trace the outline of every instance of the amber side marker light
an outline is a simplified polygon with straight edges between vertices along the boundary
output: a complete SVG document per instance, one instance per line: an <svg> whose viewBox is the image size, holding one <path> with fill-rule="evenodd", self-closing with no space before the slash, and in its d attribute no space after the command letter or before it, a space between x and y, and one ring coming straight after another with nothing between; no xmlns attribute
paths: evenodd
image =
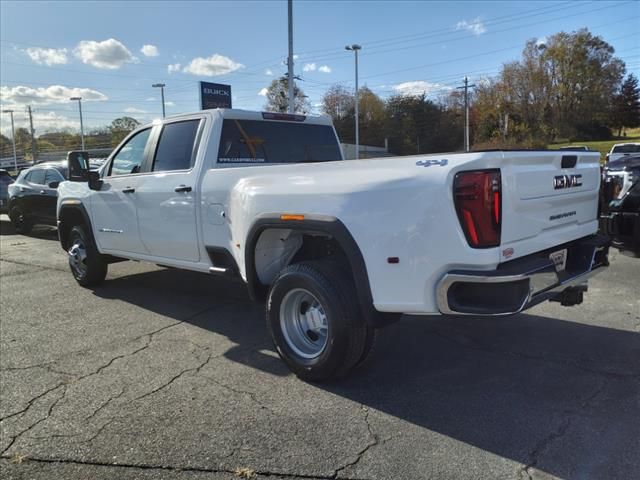
<svg viewBox="0 0 640 480"><path fill-rule="evenodd" d="M281 220L286 221L301 221L305 219L304 215L300 214L282 214L280 217Z"/></svg>

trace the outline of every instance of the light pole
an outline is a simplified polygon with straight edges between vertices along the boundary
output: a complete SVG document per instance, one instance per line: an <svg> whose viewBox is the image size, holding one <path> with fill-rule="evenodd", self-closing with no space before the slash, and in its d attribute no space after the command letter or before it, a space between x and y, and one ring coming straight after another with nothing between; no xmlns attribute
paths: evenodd
<svg viewBox="0 0 640 480"><path fill-rule="evenodd" d="M16 173L18 171L17 164L17 156L16 151L15 134L14 123L13 110L3 110L3 113L9 113L11 117L12 142L13 149L14 165L14 169Z"/></svg>
<svg viewBox="0 0 640 480"><path fill-rule="evenodd" d="M81 97L71 97L70 100L73 101L78 101L79 111L80 120L81 140L81 148L84 152L85 148L84 134L83 127L83 119L81 103Z"/></svg>
<svg viewBox="0 0 640 480"><path fill-rule="evenodd" d="M355 57L355 145L355 158L359 160L359 103L358 80L358 52L362 47L356 44L351 45L347 45L345 49L350 51L354 51Z"/></svg>
<svg viewBox="0 0 640 480"><path fill-rule="evenodd" d="M288 113L292 114L295 113L294 69L293 46L293 31L292 8L292 0L288 0L288 58L287 62L288 68L287 79L288 77Z"/></svg>
<svg viewBox="0 0 640 480"><path fill-rule="evenodd" d="M164 91L164 87L167 85L163 83L157 83L152 85L153 88L160 88L161 90L162 109L162 113L164 119L165 117L165 108Z"/></svg>

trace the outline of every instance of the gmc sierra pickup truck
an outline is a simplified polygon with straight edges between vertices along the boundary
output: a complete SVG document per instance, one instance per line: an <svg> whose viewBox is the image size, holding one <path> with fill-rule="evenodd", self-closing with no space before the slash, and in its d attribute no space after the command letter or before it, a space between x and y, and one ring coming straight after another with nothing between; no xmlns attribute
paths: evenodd
<svg viewBox="0 0 640 480"><path fill-rule="evenodd" d="M293 372L303 379L317 381L344 375L364 360L372 347L377 329L406 314L511 315L548 299L570 306L581 302L587 278L607 265L608 239L596 235L600 173L598 152L504 151L427 155L344 162L336 134L328 118L222 109L175 116L135 130L117 147L99 171L90 171L85 152L69 152L69 180L59 186L57 213L60 243L68 255L71 270L79 285L93 287L104 281L109 263L127 258L218 275L241 277L254 300L266 302L267 326L278 352Z"/></svg>

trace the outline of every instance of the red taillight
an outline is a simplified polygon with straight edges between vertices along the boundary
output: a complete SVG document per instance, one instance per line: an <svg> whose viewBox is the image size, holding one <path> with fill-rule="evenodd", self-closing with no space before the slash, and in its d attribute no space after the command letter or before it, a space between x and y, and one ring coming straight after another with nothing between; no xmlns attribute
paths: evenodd
<svg viewBox="0 0 640 480"><path fill-rule="evenodd" d="M456 210L462 227L469 245L474 248L488 248L500 245L501 221L501 179L499 170L482 170L478 171L459 172L454 178L454 195Z"/></svg>

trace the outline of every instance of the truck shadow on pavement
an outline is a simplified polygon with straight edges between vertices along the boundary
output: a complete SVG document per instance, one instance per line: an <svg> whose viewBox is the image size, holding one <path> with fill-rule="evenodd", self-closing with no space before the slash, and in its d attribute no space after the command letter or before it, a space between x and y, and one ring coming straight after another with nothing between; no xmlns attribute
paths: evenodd
<svg viewBox="0 0 640 480"><path fill-rule="evenodd" d="M380 331L376 347L366 365L342 381L313 386L418 426L523 464L523 478L533 468L564 478L631 478L640 466L637 440L640 436L640 417L637 409L640 396L640 337L638 333L597 326L569 321L529 314L521 314L513 317L494 319L443 317L404 317L400 322ZM263 306L250 303L243 285L196 273L167 269L112 279L94 293L101 297L118 299L158 313L191 323L199 328L225 336L238 345L226 353L227 358L278 376L291 375L283 363L272 355L256 355L257 348L274 351L265 326ZM213 313L184 320L166 309L160 297L184 307L206 299L222 304ZM439 447L432 443L424 445L425 454ZM390 439L380 437L375 440L381 444ZM405 433L397 433L400 442Z"/></svg>
<svg viewBox="0 0 640 480"><path fill-rule="evenodd" d="M27 235L24 236L46 240L51 240L58 241L57 230L55 227L37 225L33 227L32 231ZM7 216L5 221L5 218L0 219L0 236L19 236Z"/></svg>

